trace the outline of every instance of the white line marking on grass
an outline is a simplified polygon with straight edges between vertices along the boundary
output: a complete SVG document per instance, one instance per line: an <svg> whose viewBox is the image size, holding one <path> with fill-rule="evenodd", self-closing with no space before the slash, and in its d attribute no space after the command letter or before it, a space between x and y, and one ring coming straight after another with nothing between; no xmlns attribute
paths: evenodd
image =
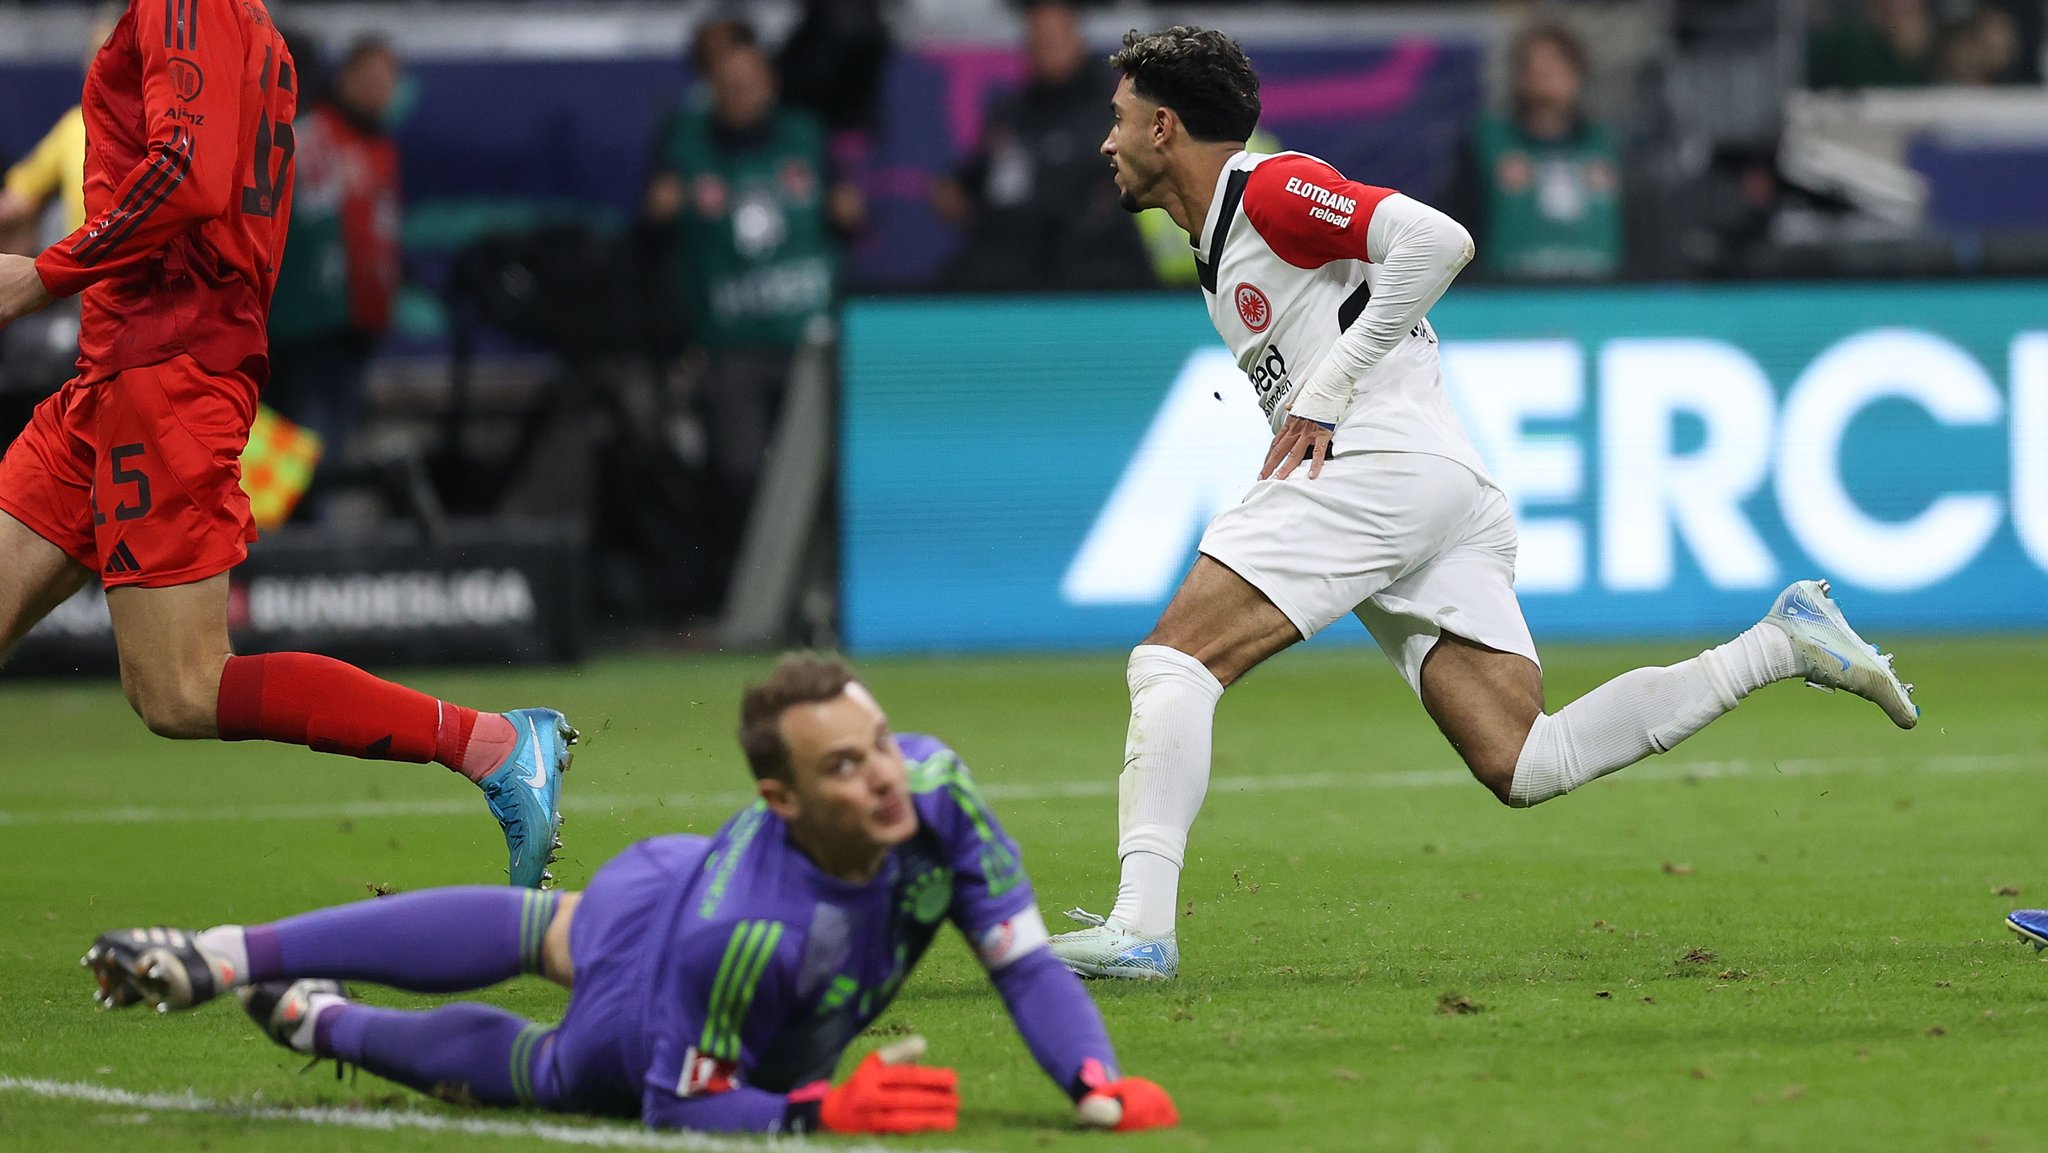
<svg viewBox="0 0 2048 1153"><path fill-rule="evenodd" d="M759 1150L793 1148L790 1140L770 1138L751 1139L686 1132L658 1132L597 1124L585 1125L545 1121L514 1121L400 1110L369 1110L328 1107L241 1106L200 1097L188 1090L180 1093L141 1093L91 1083L16 1077L0 1074L0 1092L23 1093L48 1099L70 1100L137 1110L215 1115L237 1120L287 1122L386 1132L404 1130L546 1141L586 1147L685 1151L689 1153L754 1153ZM833 1149L863 1153L889 1153L883 1145L833 1145Z"/></svg>
<svg viewBox="0 0 2048 1153"><path fill-rule="evenodd" d="M243 806L175 807L131 806L50 810L0 810L0 825L131 824L372 819L387 817L469 816L481 811L477 801L468 797L442 800L346 801ZM1839 757L1653 762L1625 770L1622 780L1707 780L1764 775L1809 776L1900 771L1957 774L2015 771L2040 765L2044 758L2020 753L1899 758ZM1451 769L1388 771L1362 770L1217 777L1210 782L1211 792L1293 792L1325 789L1477 788L1468 772ZM721 791L710 793L564 793L562 804L567 813L591 813L658 808L731 810L754 799L753 792ZM1115 797L1120 786L1115 775L1091 779L1033 783L989 783L981 791L993 801L1026 801Z"/></svg>

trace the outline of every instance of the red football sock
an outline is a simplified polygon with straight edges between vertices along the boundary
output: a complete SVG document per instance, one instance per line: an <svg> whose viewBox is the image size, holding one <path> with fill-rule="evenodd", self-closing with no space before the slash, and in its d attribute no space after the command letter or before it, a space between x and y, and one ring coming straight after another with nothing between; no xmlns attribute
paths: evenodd
<svg viewBox="0 0 2048 1153"><path fill-rule="evenodd" d="M319 751L365 758L420 763L435 761L462 772L479 713L381 679L341 661L307 652L230 657L223 670L217 701L217 726L221 739L235 741L256 739L303 745Z"/></svg>
<svg viewBox="0 0 2048 1153"><path fill-rule="evenodd" d="M474 781L478 781L502 765L517 751L519 740L518 730L504 715L495 713L480 713L464 710L471 713L473 724L455 759L442 761Z"/></svg>

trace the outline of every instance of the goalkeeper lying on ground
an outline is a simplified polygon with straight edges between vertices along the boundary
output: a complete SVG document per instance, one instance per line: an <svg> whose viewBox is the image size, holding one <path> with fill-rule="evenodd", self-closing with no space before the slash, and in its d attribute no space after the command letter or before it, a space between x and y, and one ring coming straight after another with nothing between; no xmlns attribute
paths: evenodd
<svg viewBox="0 0 2048 1153"><path fill-rule="evenodd" d="M652 1127L755 1132L911 1132L955 1128L959 1100L953 1071L910 1064L921 1044L869 1056L838 1086L827 1082L847 1045L881 1014L947 918L975 947L1034 1058L1072 1096L1081 1125L1130 1129L1171 1125L1178 1119L1168 1095L1151 1081L1121 1077L1100 1017L1077 979L1054 959L1019 856L953 752L931 736L893 736L878 705L842 663L797 655L745 692L739 736L762 796L711 837L665 836L638 843L604 866L581 895L496 887L442 888L336 907L256 927L121 930L101 936L86 957L108 1007L148 1002L165 1011L188 1008L233 988L271 1038L297 1051L348 1061L424 1092L485 1103L639 1118ZM573 989L564 1020L547 1028L493 1007L461 1002L422 1013L355 1004L338 978L435 993L479 988L532 971Z"/></svg>

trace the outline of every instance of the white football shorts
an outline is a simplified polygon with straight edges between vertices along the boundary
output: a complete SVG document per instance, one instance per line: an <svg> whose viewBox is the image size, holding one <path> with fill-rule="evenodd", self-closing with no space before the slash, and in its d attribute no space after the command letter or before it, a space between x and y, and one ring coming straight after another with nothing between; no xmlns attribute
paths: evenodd
<svg viewBox="0 0 2048 1153"><path fill-rule="evenodd" d="M1287 479L1259 481L1239 504L1216 515L1198 547L1261 591L1307 638L1349 613L1354 612L1417 693L1423 660L1444 632L1540 663L1512 584L1518 540L1509 504L1500 491L1452 459L1421 453L1367 451L1336 455L1312 481L1304 464Z"/></svg>

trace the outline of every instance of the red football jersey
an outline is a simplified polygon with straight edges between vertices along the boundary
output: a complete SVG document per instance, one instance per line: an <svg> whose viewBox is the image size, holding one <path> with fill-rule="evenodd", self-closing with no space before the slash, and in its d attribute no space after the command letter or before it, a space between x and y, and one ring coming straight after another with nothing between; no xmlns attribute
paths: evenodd
<svg viewBox="0 0 2048 1153"><path fill-rule="evenodd" d="M60 297L83 292L79 370L88 382L186 354L212 374L243 373L259 383L267 378L267 315L287 232L298 82L292 58L261 0L133 0L90 66L82 100L88 143L85 171L86 224L39 256L35 264L46 287Z"/></svg>

